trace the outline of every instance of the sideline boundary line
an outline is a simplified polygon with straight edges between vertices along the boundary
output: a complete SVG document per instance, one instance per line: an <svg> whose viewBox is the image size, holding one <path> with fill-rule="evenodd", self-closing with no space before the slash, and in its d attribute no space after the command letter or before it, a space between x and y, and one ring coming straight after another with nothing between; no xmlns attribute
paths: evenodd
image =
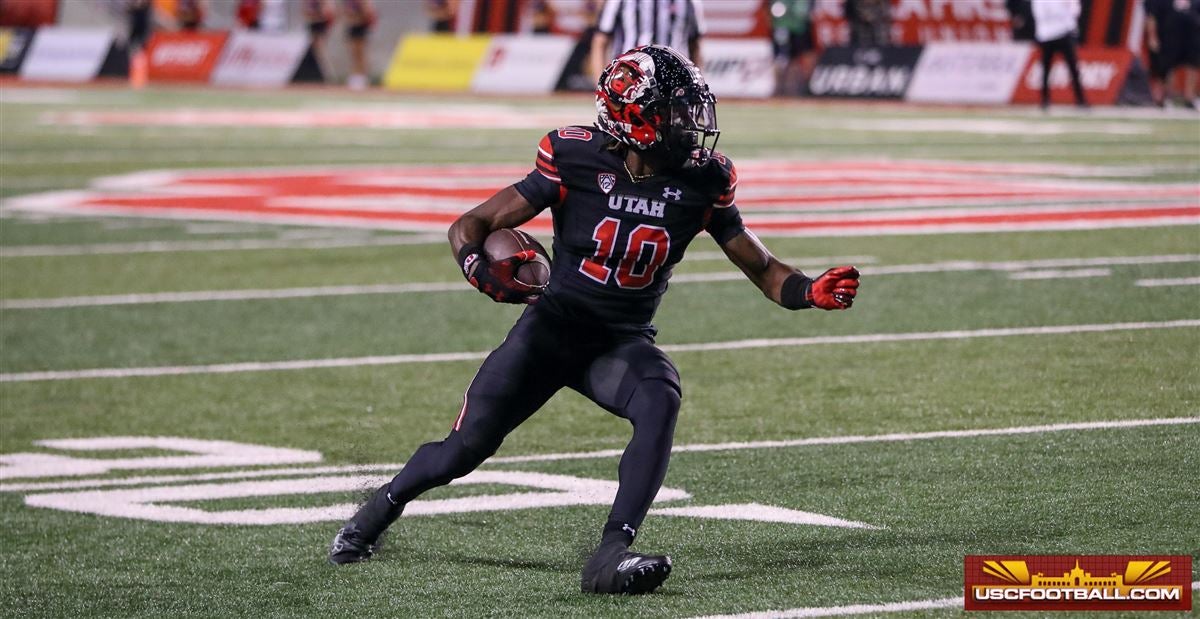
<svg viewBox="0 0 1200 619"><path fill-rule="evenodd" d="M875 343L965 339L1033 335L1049 335L1200 327L1200 318L1155 322L1135 322L979 329L926 332L861 334L796 338L752 339L717 342L660 345L665 352L692 352L804 346L830 344ZM0 374L0 383L103 378L119 378L238 373L246 372L315 369L482 360L491 352L482 351L341 358L306 359L263 362L248 362L183 366L162 366L25 372Z"/></svg>
<svg viewBox="0 0 1200 619"><path fill-rule="evenodd" d="M781 440L674 445L672 454L685 453L872 443L905 442L951 438L965 438L1062 432L1200 424L1200 417L1168 417L1143 419L1073 422L1047 425L881 434L877 435L848 435ZM284 476L307 476L316 474L357 473L380 470L399 470L405 463L379 463L381 464L273 468L187 475L140 476L114 479L106 478L81 479L51 482L32 482L13 484L0 484L0 492L59 490L97 487L128 486ZM624 450L613 449L595 451L491 457L483 465L596 459L622 456Z"/></svg>

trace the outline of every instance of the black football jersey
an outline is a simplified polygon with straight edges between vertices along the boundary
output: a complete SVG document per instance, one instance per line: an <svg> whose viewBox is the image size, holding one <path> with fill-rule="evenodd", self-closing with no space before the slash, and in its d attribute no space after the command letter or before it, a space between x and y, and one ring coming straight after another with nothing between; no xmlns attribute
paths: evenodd
<svg viewBox="0 0 1200 619"><path fill-rule="evenodd" d="M540 142L533 172L513 187L537 209L551 208L554 229L552 274L540 304L569 319L639 327L649 326L673 270L694 237L704 229L721 245L743 231L742 221L734 202L737 178L733 163L718 152L701 168L654 175L635 182L625 167L624 151L612 137L593 127L569 126L550 132Z"/></svg>

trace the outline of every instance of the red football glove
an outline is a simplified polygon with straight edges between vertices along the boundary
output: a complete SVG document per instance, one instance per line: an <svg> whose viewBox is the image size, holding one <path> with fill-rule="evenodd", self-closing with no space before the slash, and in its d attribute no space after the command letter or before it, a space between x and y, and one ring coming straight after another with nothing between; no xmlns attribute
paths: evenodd
<svg viewBox="0 0 1200 619"><path fill-rule="evenodd" d="M473 286L496 302L517 304L524 303L531 304L536 303L543 288L521 283L515 280L516 269L521 264L535 259L538 255L532 250L528 250L500 261L491 262L483 251L467 253L462 262L463 274Z"/></svg>
<svg viewBox="0 0 1200 619"><path fill-rule="evenodd" d="M842 310L851 308L859 286L859 273L854 266L840 266L828 270L812 281L807 297L812 306L827 310Z"/></svg>

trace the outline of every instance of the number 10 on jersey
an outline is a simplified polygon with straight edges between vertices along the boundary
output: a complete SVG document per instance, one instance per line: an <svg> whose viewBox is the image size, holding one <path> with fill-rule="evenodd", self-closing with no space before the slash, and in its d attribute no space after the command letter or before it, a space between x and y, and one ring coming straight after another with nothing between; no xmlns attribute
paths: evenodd
<svg viewBox="0 0 1200 619"><path fill-rule="evenodd" d="M619 287L627 289L641 289L650 285L656 272L666 260L670 249L670 238L666 228L647 224L639 224L629 233L624 252L615 270L615 281ZM607 265L616 247L621 221L611 217L606 217L595 226L592 237L597 246L595 254L582 260L579 271L600 284L606 284L614 270ZM651 253L648 258L642 259L647 250Z"/></svg>

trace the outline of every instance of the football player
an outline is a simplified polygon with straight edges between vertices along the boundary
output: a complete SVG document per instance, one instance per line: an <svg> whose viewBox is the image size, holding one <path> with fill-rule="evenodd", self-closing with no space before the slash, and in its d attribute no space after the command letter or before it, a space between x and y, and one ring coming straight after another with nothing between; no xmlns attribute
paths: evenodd
<svg viewBox="0 0 1200 619"><path fill-rule="evenodd" d="M671 572L670 558L629 550L667 471L681 392L676 366L655 343L651 322L674 266L700 231L707 231L727 255L768 298L787 309L845 310L852 305L859 283L856 268L842 265L813 278L777 260L743 224L734 200L738 177L733 163L714 149L718 136L714 98L696 66L667 46L638 47L614 59L602 73L596 91L597 120L594 126L571 126L552 131L540 140L533 172L460 217L448 230L451 247L468 282L498 302L531 303L500 346L488 356L469 385L453 428L444 440L421 445L394 479L380 488L336 534L328 558L335 564L359 562L372 556L382 532L422 493L468 474L498 450L504 438L562 388L569 387L632 424L633 435L618 465L619 487L597 548L582 569L581 589L593 593L644 593L656 589ZM495 230L518 227L549 207L555 229L552 273L545 289L518 283L512 278L516 257L492 262L481 248L486 237Z"/></svg>

